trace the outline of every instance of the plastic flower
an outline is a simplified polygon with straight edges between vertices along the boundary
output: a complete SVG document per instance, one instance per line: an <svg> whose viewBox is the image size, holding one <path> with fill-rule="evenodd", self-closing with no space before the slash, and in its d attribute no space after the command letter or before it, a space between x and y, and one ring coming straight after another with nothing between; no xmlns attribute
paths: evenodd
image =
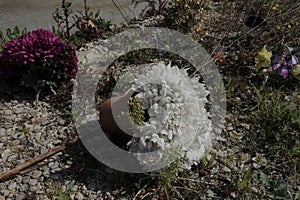
<svg viewBox="0 0 300 200"><path fill-rule="evenodd" d="M0 76L5 78L14 77L19 77L23 73L27 72L31 63L37 66L47 66L49 70L47 71L51 73L47 76L65 77L63 78L72 77L76 75L77 69L77 59L75 51L72 47L65 43L58 37L54 33L49 30L42 29L38 29L30 33L25 34L18 38L8 42L4 46L2 51L0 54L0 60L6 64L0 67Z"/></svg>
<svg viewBox="0 0 300 200"><path fill-rule="evenodd" d="M288 77L289 71L292 67L298 63L298 58L294 55L291 56L291 60L290 61L286 61L286 57L281 54L276 54L272 60L272 64L274 64L268 69L271 71L278 71L280 75L284 77L286 79Z"/></svg>
<svg viewBox="0 0 300 200"><path fill-rule="evenodd" d="M270 66L271 64L271 62L272 52L270 52L266 49L267 45L264 45L262 49L258 52L258 54L255 58L255 68L257 72L260 71L261 68L266 68Z"/></svg>
<svg viewBox="0 0 300 200"><path fill-rule="evenodd" d="M205 88L204 84L199 83L199 77L190 78L187 73L187 69L180 69L176 66L166 65L162 62L157 64L151 64L145 74L137 76L133 83L132 88L139 93L135 96L142 100L144 105L143 109L146 110L149 116L149 120L139 127L138 133L129 141L128 145L131 152L141 153L138 158L142 165L149 166L161 162L168 157L167 154L172 154L177 151L180 158L185 158L186 162L181 166L184 168L190 168L192 164L197 164L211 145L212 134L211 127L211 122L208 118L209 114L204 107L208 101L207 96L209 93ZM147 152L152 152L156 150L162 150L162 154L154 156L143 157L141 154Z"/></svg>

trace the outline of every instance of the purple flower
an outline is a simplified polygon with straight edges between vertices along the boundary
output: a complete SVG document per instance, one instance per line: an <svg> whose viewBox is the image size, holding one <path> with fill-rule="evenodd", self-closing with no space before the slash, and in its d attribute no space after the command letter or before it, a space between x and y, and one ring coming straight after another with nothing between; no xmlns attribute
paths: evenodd
<svg viewBox="0 0 300 200"><path fill-rule="evenodd" d="M298 58L294 55L291 56L291 61L286 61L286 57L284 57L282 53L281 54L277 54L273 57L272 62L273 65L268 69L271 71L278 71L280 75L284 77L286 79L288 77L289 71L293 65L297 64L298 62Z"/></svg>
<svg viewBox="0 0 300 200"><path fill-rule="evenodd" d="M34 64L38 66L47 66L48 68L49 77L53 76L59 79L59 77L71 78L74 77L77 71L77 59L75 51L72 47L65 43L58 37L54 33L49 30L42 29L38 29L28 34L25 34L18 38L14 40L10 41L5 44L1 53L0 54L0 62L5 64L0 67L0 77L19 77L23 73L27 72L30 64Z"/></svg>

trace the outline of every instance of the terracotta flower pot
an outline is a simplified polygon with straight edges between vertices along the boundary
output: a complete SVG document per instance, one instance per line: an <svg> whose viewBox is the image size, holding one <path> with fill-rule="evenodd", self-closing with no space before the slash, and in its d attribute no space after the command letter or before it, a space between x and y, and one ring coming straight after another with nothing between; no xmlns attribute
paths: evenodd
<svg viewBox="0 0 300 200"><path fill-rule="evenodd" d="M100 105L100 119L99 119L101 126L103 130L107 135L114 143L123 145L127 143L132 137L125 132L128 132L128 119L126 119L122 113L124 113L128 112L128 103L129 99L131 96L131 94L124 94L126 95L111 98L106 100L105 102Z"/></svg>

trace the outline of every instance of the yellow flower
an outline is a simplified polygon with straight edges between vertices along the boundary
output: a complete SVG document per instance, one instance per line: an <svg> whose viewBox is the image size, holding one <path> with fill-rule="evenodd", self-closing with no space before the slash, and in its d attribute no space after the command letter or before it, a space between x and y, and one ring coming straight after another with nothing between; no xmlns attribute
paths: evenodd
<svg viewBox="0 0 300 200"><path fill-rule="evenodd" d="M298 65L294 65L291 70L291 74L297 79L300 80L300 64L296 64Z"/></svg>
<svg viewBox="0 0 300 200"><path fill-rule="evenodd" d="M274 4L276 5L272 6L272 10L277 10L277 9L279 5L278 4Z"/></svg>
<svg viewBox="0 0 300 200"><path fill-rule="evenodd" d="M258 52L258 54L255 58L255 64L256 62L255 67L256 71L258 72L262 67L265 68L269 67L271 64L271 62L272 52L267 51L266 46L268 45L264 45L262 49Z"/></svg>

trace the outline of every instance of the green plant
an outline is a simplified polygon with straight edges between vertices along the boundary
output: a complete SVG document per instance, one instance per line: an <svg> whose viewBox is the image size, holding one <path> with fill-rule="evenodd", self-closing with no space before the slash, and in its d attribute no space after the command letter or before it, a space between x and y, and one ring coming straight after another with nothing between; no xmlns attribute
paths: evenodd
<svg viewBox="0 0 300 200"><path fill-rule="evenodd" d="M295 163L299 171L300 168L299 163L300 153L299 149L300 145L299 143L300 133L300 120L299 105L292 101L286 99L286 95L278 90L271 92L257 92L258 97L256 99L257 107L253 110L251 120L252 118L252 129L255 134L253 140L254 138L257 148L261 148L265 150L269 155L271 157L276 155L289 160L290 162Z"/></svg>
<svg viewBox="0 0 300 200"><path fill-rule="evenodd" d="M18 137L23 137L27 138L29 136L30 128L25 126L18 126L16 130L16 131L20 136Z"/></svg>
<svg viewBox="0 0 300 200"><path fill-rule="evenodd" d="M239 178L237 179L236 184L236 189L241 189L247 186L248 182L250 181L251 175L251 169L248 169L244 174L241 179Z"/></svg>
<svg viewBox="0 0 300 200"><path fill-rule="evenodd" d="M63 200L71 200L71 194L72 194L75 192L72 190L73 184L68 184L63 190L62 185L64 183L56 182L50 182L45 184L49 185L48 186L52 191L47 194L48 197L52 199Z"/></svg>
<svg viewBox="0 0 300 200"><path fill-rule="evenodd" d="M70 38L71 34L71 30L75 27L76 21L72 23L70 21L70 15L71 15L73 11L71 9L72 2L67 2L69 1L62 0L61 5L61 9L57 8L53 14L53 18L57 24L58 28L57 27L58 34L59 32L61 37L62 35L62 38Z"/></svg>
<svg viewBox="0 0 300 200"><path fill-rule="evenodd" d="M101 34L111 29L111 22L100 17L100 11L95 12L97 13L90 12L86 4L86 0L84 2L84 13L81 11L75 14L71 8L72 2L67 2L69 1L62 0L61 5L61 9L57 8L53 14L53 18L57 25L57 29L52 25L52 30L60 37L72 44L76 46L81 46L81 45L94 39L101 36Z"/></svg>
<svg viewBox="0 0 300 200"><path fill-rule="evenodd" d="M266 174L262 172L260 172L259 177L260 177L260 181L262 184L263 185L268 188L269 194L268 192L268 197L273 199L277 199L288 200L295 199L291 196L293 196L290 192L293 186L288 183L287 182L282 176L276 177L271 177Z"/></svg>

